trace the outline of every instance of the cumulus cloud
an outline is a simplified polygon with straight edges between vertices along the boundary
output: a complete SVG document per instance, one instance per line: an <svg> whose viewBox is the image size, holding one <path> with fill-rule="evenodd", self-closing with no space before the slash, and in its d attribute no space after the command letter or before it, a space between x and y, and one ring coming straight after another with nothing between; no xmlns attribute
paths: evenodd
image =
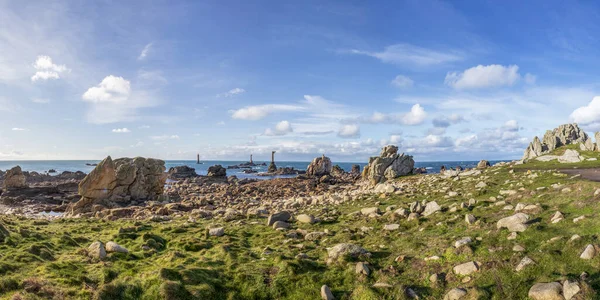
<svg viewBox="0 0 600 300"><path fill-rule="evenodd" d="M360 128L358 125L354 124L350 124L346 125L343 125L338 132L338 137L345 138L359 138L360 136Z"/></svg>
<svg viewBox="0 0 600 300"><path fill-rule="evenodd" d="M112 132L115 133L130 133L131 131L127 128L118 128L116 129L112 129Z"/></svg>
<svg viewBox="0 0 600 300"><path fill-rule="evenodd" d="M396 145L400 145L400 144L402 141L402 137L399 135L390 135L389 141L391 141L389 142Z"/></svg>
<svg viewBox="0 0 600 300"><path fill-rule="evenodd" d="M570 119L574 122L591 129L596 130L600 129L600 96L595 96L592 100L588 105L580 107L574 110L570 115Z"/></svg>
<svg viewBox="0 0 600 300"><path fill-rule="evenodd" d="M86 115L89 122L99 124L113 123L123 121L133 121L138 117L137 113L139 108L156 106L159 103L151 92L144 90L133 90L130 81L118 76L108 75L96 86L89 88L82 96L83 101L91 104L91 108Z"/></svg>
<svg viewBox="0 0 600 300"><path fill-rule="evenodd" d="M278 123L277 123L275 127L273 129L269 128L266 129L264 135L269 136L282 136L287 134L293 132L293 129L289 121L282 121Z"/></svg>
<svg viewBox="0 0 600 300"><path fill-rule="evenodd" d="M37 70L35 74L31 77L31 81L35 82L39 80L59 79L61 73L71 71L64 65L60 65L54 64L51 57L47 56L38 56L33 66Z"/></svg>
<svg viewBox="0 0 600 300"><path fill-rule="evenodd" d="M303 110L303 107L294 105L276 104L266 104L268 105L249 106L236 110L232 111L232 119L249 120L254 121L262 119L272 113L278 112L293 111L299 111Z"/></svg>
<svg viewBox="0 0 600 300"><path fill-rule="evenodd" d="M245 90L241 88L235 88L228 91L217 95L217 97L232 97L241 94L245 92Z"/></svg>
<svg viewBox="0 0 600 300"><path fill-rule="evenodd" d="M432 120L434 127L442 128L446 128L452 125L460 123L465 121L464 117L460 115L456 114L453 114L449 116L439 116Z"/></svg>
<svg viewBox="0 0 600 300"><path fill-rule="evenodd" d="M517 121L515 120L508 120L503 126L504 129L511 132L515 132L519 130L519 126Z"/></svg>
<svg viewBox="0 0 600 300"><path fill-rule="evenodd" d="M12 131L26 131L29 129L23 128L16 127L12 128Z"/></svg>
<svg viewBox="0 0 600 300"><path fill-rule="evenodd" d="M374 112L371 116L365 117L348 118L341 121L344 123L356 123L379 124L394 124L413 125L417 125L421 124L426 120L427 114L423 107L419 104L414 104L409 112L405 113L393 114L387 114L378 112Z"/></svg>
<svg viewBox="0 0 600 300"><path fill-rule="evenodd" d="M347 53L370 56L376 58L385 63L389 63L398 65L421 66L428 66L442 64L462 60L464 56L456 51L438 51L408 44L396 44L386 47L383 51L377 52L358 50L342 51Z"/></svg>
<svg viewBox="0 0 600 300"><path fill-rule="evenodd" d="M140 54L137 59L141 61L142 60L146 59L147 56L151 50L153 43L149 43L143 48Z"/></svg>
<svg viewBox="0 0 600 300"><path fill-rule="evenodd" d="M504 66L495 64L486 66L480 65L468 69L461 73L455 72L448 72L445 79L445 84L456 89L472 89L505 86L511 86L520 78L520 74L518 73L519 67L516 65Z"/></svg>
<svg viewBox="0 0 600 300"><path fill-rule="evenodd" d="M408 88L413 86L414 82L412 79L406 76L402 75L398 75L392 80L391 84L396 87L401 88Z"/></svg>

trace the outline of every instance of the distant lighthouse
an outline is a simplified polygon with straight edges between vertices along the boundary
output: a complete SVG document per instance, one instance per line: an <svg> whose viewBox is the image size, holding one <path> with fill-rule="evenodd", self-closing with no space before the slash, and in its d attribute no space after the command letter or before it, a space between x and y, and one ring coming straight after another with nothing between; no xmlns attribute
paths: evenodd
<svg viewBox="0 0 600 300"><path fill-rule="evenodd" d="M197 154L197 164L200 164L200 156L201 155Z"/></svg>

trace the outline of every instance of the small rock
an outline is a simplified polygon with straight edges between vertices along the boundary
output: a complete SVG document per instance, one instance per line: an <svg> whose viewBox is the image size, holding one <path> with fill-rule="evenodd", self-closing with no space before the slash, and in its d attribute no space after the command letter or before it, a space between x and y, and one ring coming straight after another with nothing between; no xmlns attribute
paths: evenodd
<svg viewBox="0 0 600 300"><path fill-rule="evenodd" d="M584 217L586 216L580 216L578 217L573 219L573 222L576 223L586 218Z"/></svg>
<svg viewBox="0 0 600 300"><path fill-rule="evenodd" d="M465 222L470 225L474 224L476 220L475 216L471 214L467 214L466 216L465 214Z"/></svg>
<svg viewBox="0 0 600 300"><path fill-rule="evenodd" d="M379 214L380 211L378 207L368 207L370 208L365 208L361 209L361 214L367 216L373 214Z"/></svg>
<svg viewBox="0 0 600 300"><path fill-rule="evenodd" d="M280 229L278 228L284 229L288 229L290 226L290 224L286 222L282 221L277 221L273 223L273 229Z"/></svg>
<svg viewBox="0 0 600 300"><path fill-rule="evenodd" d="M552 282L548 283L538 283L532 286L527 295L534 300L563 300L564 298L562 295L562 285L557 282Z"/></svg>
<svg viewBox="0 0 600 300"><path fill-rule="evenodd" d="M515 252L521 252L525 251L525 248L523 246L516 244L518 245L514 245L512 250Z"/></svg>
<svg viewBox="0 0 600 300"><path fill-rule="evenodd" d="M367 264L367 263L362 262L358 262L356 265L355 270L356 274L368 276L370 274L370 270Z"/></svg>
<svg viewBox="0 0 600 300"><path fill-rule="evenodd" d="M322 300L333 300L335 299L332 293L330 288L326 285L323 285L321 288L321 296Z"/></svg>
<svg viewBox="0 0 600 300"><path fill-rule="evenodd" d="M88 254L90 257L102 260L106 257L106 251L105 247L103 243L99 241L96 241L91 244L88 248Z"/></svg>
<svg viewBox="0 0 600 300"><path fill-rule="evenodd" d="M466 245L472 242L472 239L470 237L466 237L459 240L454 243L455 248L459 248L464 245Z"/></svg>
<svg viewBox="0 0 600 300"><path fill-rule="evenodd" d="M467 291L465 289L459 288L455 288L446 293L446 294L443 299L444 300L457 300L461 299L465 296L467 295Z"/></svg>
<svg viewBox="0 0 600 300"><path fill-rule="evenodd" d="M573 298L575 295L579 293L581 289L580 288L579 284L575 281L564 280L563 285L563 295L565 299L565 300L569 300Z"/></svg>
<svg viewBox="0 0 600 300"><path fill-rule="evenodd" d="M315 219L314 216L306 214L301 214L295 217L298 222L309 224L311 224L315 223Z"/></svg>
<svg viewBox="0 0 600 300"><path fill-rule="evenodd" d="M596 254L596 251L593 245L589 244L588 244L583 252L580 256L581 259L589 260L594 258Z"/></svg>
<svg viewBox="0 0 600 300"><path fill-rule="evenodd" d="M277 221L282 221L286 222L287 221L291 218L291 214L290 213L286 211L281 211L283 212L280 212L270 215L267 220L267 226L271 226Z"/></svg>
<svg viewBox="0 0 600 300"><path fill-rule="evenodd" d="M518 272L524 269L526 266L531 265L536 263L528 257L524 257L519 263L515 269Z"/></svg>
<svg viewBox="0 0 600 300"><path fill-rule="evenodd" d="M441 207L434 201L432 201L427 203L423 212L423 216L428 216L436 212L441 211Z"/></svg>
<svg viewBox="0 0 600 300"><path fill-rule="evenodd" d="M107 241L105 248L106 252L113 252L126 253L130 252L125 248L121 246L114 242L110 241L108 243Z"/></svg>
<svg viewBox="0 0 600 300"><path fill-rule="evenodd" d="M219 227L217 228L210 228L209 231L209 235L212 236L220 237L224 235L224 229L223 227Z"/></svg>
<svg viewBox="0 0 600 300"><path fill-rule="evenodd" d="M479 270L478 266L475 262L471 261L471 262L464 263L456 266L453 268L454 272L455 273L459 275L469 275Z"/></svg>
<svg viewBox="0 0 600 300"><path fill-rule="evenodd" d="M398 230L400 226L399 224L386 224L388 225L384 225L383 230L391 231Z"/></svg>
<svg viewBox="0 0 600 300"><path fill-rule="evenodd" d="M357 257L361 255L369 255L369 252L361 247L354 244L348 243L342 243L338 244L331 248L328 248L328 257L331 259L336 260L341 257L345 255L352 257Z"/></svg>
<svg viewBox="0 0 600 300"><path fill-rule="evenodd" d="M528 227L526 223L529 219L529 215L522 213L516 213L518 214L501 219L497 223L497 229L506 228L512 232L521 232L525 231Z"/></svg>

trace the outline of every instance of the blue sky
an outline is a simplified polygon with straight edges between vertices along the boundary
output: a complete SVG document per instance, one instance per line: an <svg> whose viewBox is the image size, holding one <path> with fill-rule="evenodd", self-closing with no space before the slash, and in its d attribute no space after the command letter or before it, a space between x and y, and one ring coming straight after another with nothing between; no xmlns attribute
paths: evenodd
<svg viewBox="0 0 600 300"><path fill-rule="evenodd" d="M556 1L329 1L0 1L0 159L97 159L106 156L149 156L167 159L194 159L197 152L205 159L246 159L251 152L256 159L268 159L271 150L277 150L280 160L307 160L324 153L338 161L365 161L386 144L395 144L419 161L498 159L519 158L532 137L566 122L577 122L590 133L600 129L599 77L600 7L592 2Z"/></svg>

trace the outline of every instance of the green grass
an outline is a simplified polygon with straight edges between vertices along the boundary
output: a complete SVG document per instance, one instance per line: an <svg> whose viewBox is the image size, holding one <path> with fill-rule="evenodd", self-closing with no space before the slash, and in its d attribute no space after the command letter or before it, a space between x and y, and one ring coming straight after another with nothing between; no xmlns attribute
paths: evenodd
<svg viewBox="0 0 600 300"><path fill-rule="evenodd" d="M423 181L421 175L398 179L410 182L416 193L385 196L367 196L333 207L314 207L305 211L328 221L315 224L293 224L293 229L302 229L310 232L328 230L331 234L315 242L286 237L287 232L276 231L266 226L265 218L250 218L237 221L203 220L188 224L187 217L161 223L126 220L108 221L89 219L67 219L43 222L17 217L2 217L0 222L9 232L0 248L0 299L11 299L16 293L25 299L320 299L320 286L327 284L338 299L407 299L404 290L410 288L418 293L422 299L441 299L448 290L457 287L469 289L469 299L527 299L527 292L533 283L578 278L583 271L589 273L590 281L582 285L584 299L597 299L594 290L600 290L600 257L587 261L578 258L587 243L598 244L600 198L592 196L600 184L556 175L551 171L536 171L537 178L529 178L525 172L512 172L505 167L488 169L478 178L464 177L460 180L440 179L430 184ZM509 204L540 204L543 209L529 215L537 221L514 241L507 240L508 231L496 229L496 221L513 213L488 201L491 196L497 197L500 190L516 190L517 194L501 199ZM435 199L445 211L413 221L386 215L374 220L353 213L361 208L379 205L382 212L389 206L407 207L410 202ZM354 269L357 259L346 259L328 265L326 248L342 242L359 244L373 254L364 259L371 267L371 275L367 277L356 275ZM129 254L111 254L101 263L86 256L86 247L95 240L116 242L130 250ZM481 262L481 270L472 275L470 282L462 283L464 278L453 274L452 269L455 265L469 261ZM222 237L206 237L206 228L215 225L225 226L226 235ZM451 213L447 208L453 204L467 203L472 198L478 201L474 207ZM537 263L518 273L513 269L525 255ZM476 242L460 249L454 249L453 242L468 235ZM558 210L565 214L566 219L557 224L550 224L550 218ZM468 226L463 219L466 212L475 215L479 222ZM445 282L430 283L429 275L445 273ZM571 188L572 192L566 193L550 188L555 182ZM400 223L399 231L387 232L382 230L383 225ZM511 250L516 243L526 247L525 253L516 253ZM372 288L377 281L391 284L393 288ZM480 191L473 187L482 180L489 186ZM446 199L447 191L458 191L460 196ZM587 219L573 224L572 218L585 214ZM574 233L583 236L579 241L567 242ZM299 253L305 253L310 259L295 259ZM424 261L424 257L439 256L440 260ZM361 232L362 226L373 227L372 232ZM559 241L546 242L557 235L563 238ZM400 255L406 256L402 262L394 261ZM538 192L537 187L548 187ZM268 248L272 254L263 253Z"/></svg>

